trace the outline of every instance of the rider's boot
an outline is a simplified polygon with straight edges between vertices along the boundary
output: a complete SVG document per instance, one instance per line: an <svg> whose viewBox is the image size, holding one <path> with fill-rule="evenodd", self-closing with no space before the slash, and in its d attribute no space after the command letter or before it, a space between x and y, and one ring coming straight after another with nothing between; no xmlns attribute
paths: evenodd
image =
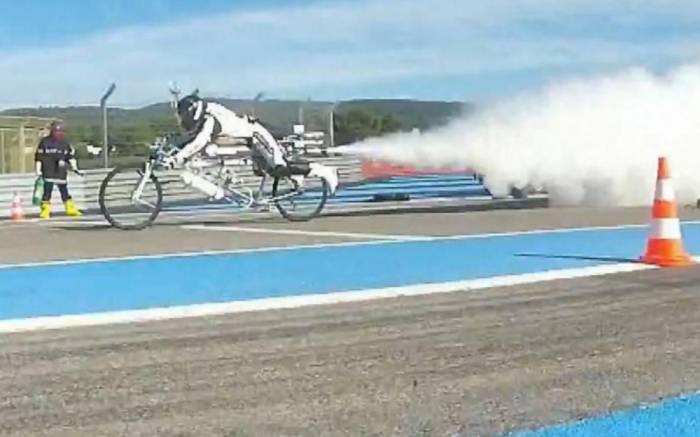
<svg viewBox="0 0 700 437"><path fill-rule="evenodd" d="M327 166L317 163L310 163L309 166L310 170L309 175L310 176L320 177L321 179L325 180L329 187L331 195L334 195L337 189L339 181L338 173L336 168Z"/></svg>

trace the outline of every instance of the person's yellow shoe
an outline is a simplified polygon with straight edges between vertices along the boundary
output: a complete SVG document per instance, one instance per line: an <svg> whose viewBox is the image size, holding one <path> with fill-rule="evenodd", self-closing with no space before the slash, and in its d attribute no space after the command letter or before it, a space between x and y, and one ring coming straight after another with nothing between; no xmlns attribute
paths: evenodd
<svg viewBox="0 0 700 437"><path fill-rule="evenodd" d="M39 214L40 219L49 219L51 214L50 207L50 203L45 201L41 202L40 209L40 216Z"/></svg>
<svg viewBox="0 0 700 437"><path fill-rule="evenodd" d="M78 217L82 216L82 214L77 208L74 203L72 199L65 202L65 209L67 216L72 217Z"/></svg>

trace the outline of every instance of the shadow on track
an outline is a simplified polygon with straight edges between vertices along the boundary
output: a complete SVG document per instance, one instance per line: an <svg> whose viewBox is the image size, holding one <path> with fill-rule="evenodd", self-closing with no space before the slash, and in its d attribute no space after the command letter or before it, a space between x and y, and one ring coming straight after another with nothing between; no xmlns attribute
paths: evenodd
<svg viewBox="0 0 700 437"><path fill-rule="evenodd" d="M520 253L514 255L517 257L526 257L548 259L568 259L590 261L597 261L615 263L627 263L644 264L641 260L637 259L613 257L599 256L573 255L529 253Z"/></svg>
<svg viewBox="0 0 700 437"><path fill-rule="evenodd" d="M532 199L513 199L493 200L474 202L463 204L442 205L430 204L423 205L399 204L389 205L384 209L379 208L365 210L361 209L345 211L344 210L324 212L321 217L345 217L362 216L385 215L398 215L414 213L433 213L437 214L442 213L477 212L493 211L500 210L518 210L546 208L550 205L547 198L534 198Z"/></svg>

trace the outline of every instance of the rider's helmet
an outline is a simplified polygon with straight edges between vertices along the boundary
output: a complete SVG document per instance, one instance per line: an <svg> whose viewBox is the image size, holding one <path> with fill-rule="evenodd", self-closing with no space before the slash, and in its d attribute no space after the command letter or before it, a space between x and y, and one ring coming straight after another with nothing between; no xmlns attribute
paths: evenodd
<svg viewBox="0 0 700 437"><path fill-rule="evenodd" d="M195 94L191 94L181 99L177 105L177 113L178 119L182 128L189 132L196 131L204 121L205 116L206 104L200 97Z"/></svg>

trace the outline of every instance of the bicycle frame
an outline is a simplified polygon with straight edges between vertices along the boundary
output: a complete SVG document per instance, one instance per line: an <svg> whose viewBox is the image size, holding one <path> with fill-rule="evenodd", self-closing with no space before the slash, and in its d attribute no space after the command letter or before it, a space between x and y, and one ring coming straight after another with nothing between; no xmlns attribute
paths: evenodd
<svg viewBox="0 0 700 437"><path fill-rule="evenodd" d="M249 188L250 194L242 192L242 191L229 185L222 187L226 191L230 192L240 199L244 199L247 204L246 209L254 206L266 206L278 201L284 200L302 195L304 191L296 191L279 196L269 196L265 197L261 195L264 193L264 187L268 180L269 176L267 174L263 175L258 188L254 194ZM240 186L242 179L236 182ZM237 203L241 204L238 200L233 199Z"/></svg>
<svg viewBox="0 0 700 437"><path fill-rule="evenodd" d="M275 202L299 196L304 192L296 190L286 194L278 196L263 196L265 185L269 179L268 174L263 175L256 193L249 188L243 186L244 181L236 174L231 165L227 165L226 160L222 158L216 160L216 163L208 163L203 160L194 162L190 164L189 168L194 169L202 169L215 167L219 167L217 176L218 184L227 194L224 198L230 202L234 202L243 208L248 209L255 206L267 206ZM151 207L155 206L141 199L146 184L153 176L154 171L158 164L162 155L159 150L154 157L145 162L143 167L139 181L131 196L132 203L145 205Z"/></svg>
<svg viewBox="0 0 700 437"><path fill-rule="evenodd" d="M140 198L147 182L152 176L152 171L153 165L150 160L144 164L144 167L141 173L141 178L135 189L132 193L131 200L134 203L139 203L144 204L148 206L154 206L146 202L142 201Z"/></svg>

